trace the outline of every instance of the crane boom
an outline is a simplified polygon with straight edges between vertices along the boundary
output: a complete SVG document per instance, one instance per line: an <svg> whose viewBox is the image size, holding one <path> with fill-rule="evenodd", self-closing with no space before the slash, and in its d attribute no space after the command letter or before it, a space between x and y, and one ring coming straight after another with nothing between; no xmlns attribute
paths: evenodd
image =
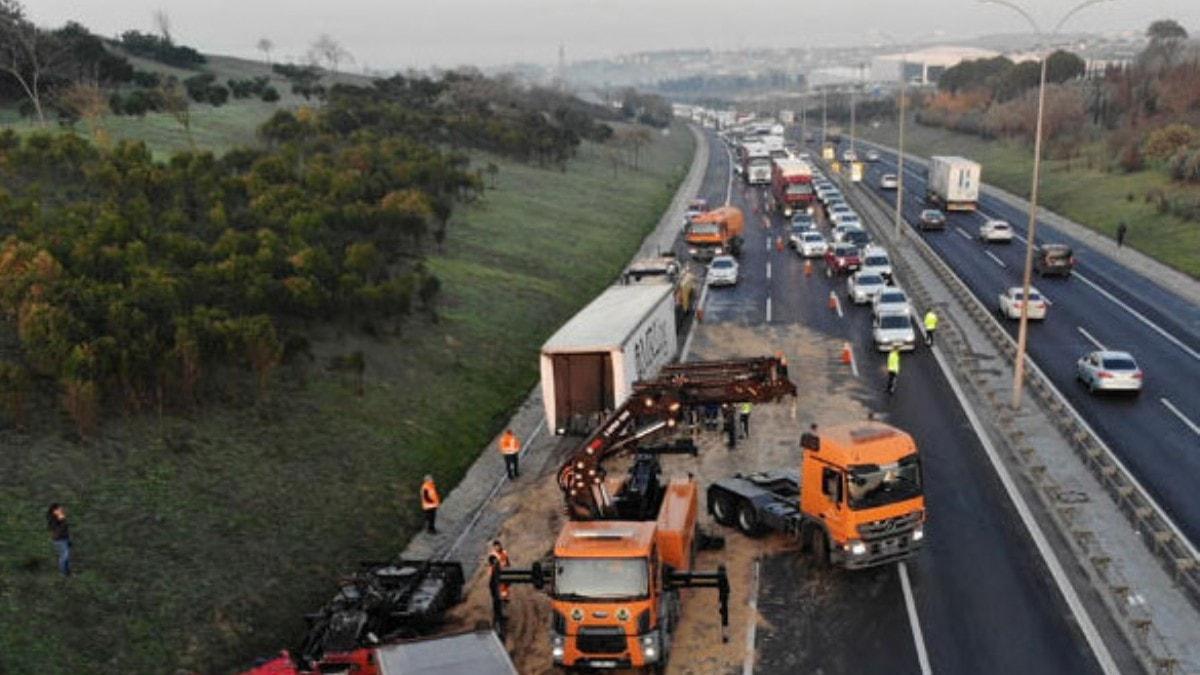
<svg viewBox="0 0 1200 675"><path fill-rule="evenodd" d="M690 409L704 405L746 402L769 402L797 393L795 385L789 380L783 360L774 356L747 359L684 363L664 366L657 377L634 383L631 396L578 446L558 472L558 481L566 502L568 514L574 519L599 519L611 515L612 500L605 487L603 462L613 456L636 448L665 431L676 428L683 415Z"/></svg>

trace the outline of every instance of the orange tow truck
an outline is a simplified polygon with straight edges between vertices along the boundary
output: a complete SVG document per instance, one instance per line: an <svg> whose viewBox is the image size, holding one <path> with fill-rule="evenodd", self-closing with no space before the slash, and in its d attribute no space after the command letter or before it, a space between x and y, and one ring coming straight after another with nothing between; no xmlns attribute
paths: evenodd
<svg viewBox="0 0 1200 675"><path fill-rule="evenodd" d="M690 255L697 260L706 262L716 255L728 254L736 256L740 255L744 225L744 215L740 209L730 206L723 206L693 217L686 229L684 238Z"/></svg>
<svg viewBox="0 0 1200 675"><path fill-rule="evenodd" d="M702 587L718 589L723 630L727 629L729 584L723 566L714 572L695 571L693 563L701 539L697 529L700 488L692 475L662 480L661 454L695 454L697 449L688 436L656 447L644 444L680 429L681 423L705 405L747 401L766 402L797 393L782 362L774 357L729 361L665 365L656 378L635 383L631 396L581 443L559 470L558 479L571 519L559 533L551 559L537 562L530 569L501 569L500 582L529 583L549 593L552 609L551 651L554 665L569 668L665 668L675 627L680 619L680 589ZM624 452L636 452L634 464L624 476L608 478L602 461Z"/></svg>
<svg viewBox="0 0 1200 675"><path fill-rule="evenodd" d="M801 440L802 456L799 472L783 470L736 475L713 483L707 490L708 510L721 525L735 526L748 536L759 536L771 530L797 538L818 563L837 565L851 570L870 567L908 558L920 548L924 537L925 508L920 461L916 445L910 434L878 421L863 421L822 430L819 436L805 433Z"/></svg>

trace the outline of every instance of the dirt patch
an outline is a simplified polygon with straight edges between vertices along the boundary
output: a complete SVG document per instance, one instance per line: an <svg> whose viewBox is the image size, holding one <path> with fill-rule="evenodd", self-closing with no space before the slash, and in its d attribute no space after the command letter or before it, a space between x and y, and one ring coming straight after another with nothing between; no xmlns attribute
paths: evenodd
<svg viewBox="0 0 1200 675"><path fill-rule="evenodd" d="M798 437L811 421L824 426L865 419L869 411L862 403L862 385L848 375L848 368L836 363L842 343L796 325L752 328L727 324L697 325L690 361L775 354L782 350L788 357L791 376L799 386L797 399L755 406L751 418L751 435L729 451L720 433L700 432L694 437L701 450L698 457L670 456L663 458L664 476L695 474L702 488L717 479L739 472L798 466L800 459ZM725 564L731 585L729 641L722 643L716 592L699 588L683 592L683 617L675 637L669 672L684 674L739 672L745 657L746 632L751 620L766 628L761 616L751 617L749 603L754 564L759 557L796 548L794 543L774 535L755 540L714 523L701 506L701 526L704 531L726 537L724 550L700 552L696 569L709 571ZM511 555L514 566L525 566L548 555L564 521L562 499L554 479L555 465L525 488L500 500L490 508L513 514L503 524L500 536ZM508 645L519 673L552 673L549 649L549 603L545 595L529 587L515 586L510 604ZM485 566L470 581L466 601L450 615L455 629L468 629L492 617ZM614 461L607 464L611 476L619 473L626 462Z"/></svg>

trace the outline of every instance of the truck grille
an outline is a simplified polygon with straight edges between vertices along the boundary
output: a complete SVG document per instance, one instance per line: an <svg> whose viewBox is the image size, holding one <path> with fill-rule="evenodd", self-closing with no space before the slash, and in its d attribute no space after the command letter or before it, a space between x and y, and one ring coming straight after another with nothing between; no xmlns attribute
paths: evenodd
<svg viewBox="0 0 1200 675"><path fill-rule="evenodd" d="M626 636L623 629L619 628L580 628L576 638L576 644L579 651L588 654L617 654L625 652L627 647Z"/></svg>
<svg viewBox="0 0 1200 675"><path fill-rule="evenodd" d="M860 536L865 541L895 536L912 530L921 520L921 512L915 512L894 518L869 522L858 526Z"/></svg>

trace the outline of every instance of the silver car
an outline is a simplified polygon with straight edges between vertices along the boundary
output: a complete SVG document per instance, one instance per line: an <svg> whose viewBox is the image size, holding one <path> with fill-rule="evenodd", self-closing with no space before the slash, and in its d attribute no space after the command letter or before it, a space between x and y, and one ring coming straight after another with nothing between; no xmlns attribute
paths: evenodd
<svg viewBox="0 0 1200 675"><path fill-rule="evenodd" d="M847 295L854 304L866 304L871 302L874 296L886 287L886 283L881 274L858 271L847 280Z"/></svg>
<svg viewBox="0 0 1200 675"><path fill-rule="evenodd" d="M879 187L882 189L898 189L898 178L896 174L889 174L891 173L882 175L879 181Z"/></svg>
<svg viewBox="0 0 1200 675"><path fill-rule="evenodd" d="M891 278L893 274L892 265L887 253L884 249L873 246L869 246L864 249L862 270L879 273L887 279Z"/></svg>
<svg viewBox="0 0 1200 675"><path fill-rule="evenodd" d="M872 306L873 314L877 315L888 314L911 314L911 306L908 298L904 291L898 288L892 287L888 287L879 292L872 300Z"/></svg>
<svg viewBox="0 0 1200 675"><path fill-rule="evenodd" d="M823 256L827 249L828 245L825 239L820 233L813 231L807 231L801 235L801 240L797 243L796 250L803 258L818 258Z"/></svg>
<svg viewBox="0 0 1200 675"><path fill-rule="evenodd" d="M724 255L714 256L709 266L707 276L707 282L709 286L729 286L736 285L738 281L738 272L739 266L737 261L732 256Z"/></svg>
<svg viewBox="0 0 1200 675"><path fill-rule="evenodd" d="M877 350L884 352L890 351L893 346L902 351L911 351L915 349L916 343L916 333L913 326L911 317L907 312L903 313L887 312L875 316L872 329L873 339Z"/></svg>
<svg viewBox="0 0 1200 675"><path fill-rule="evenodd" d="M1121 351L1100 350L1091 352L1080 358L1077 363L1077 377L1094 393L1100 391L1114 391L1141 392L1144 378L1143 373L1130 353Z"/></svg>

